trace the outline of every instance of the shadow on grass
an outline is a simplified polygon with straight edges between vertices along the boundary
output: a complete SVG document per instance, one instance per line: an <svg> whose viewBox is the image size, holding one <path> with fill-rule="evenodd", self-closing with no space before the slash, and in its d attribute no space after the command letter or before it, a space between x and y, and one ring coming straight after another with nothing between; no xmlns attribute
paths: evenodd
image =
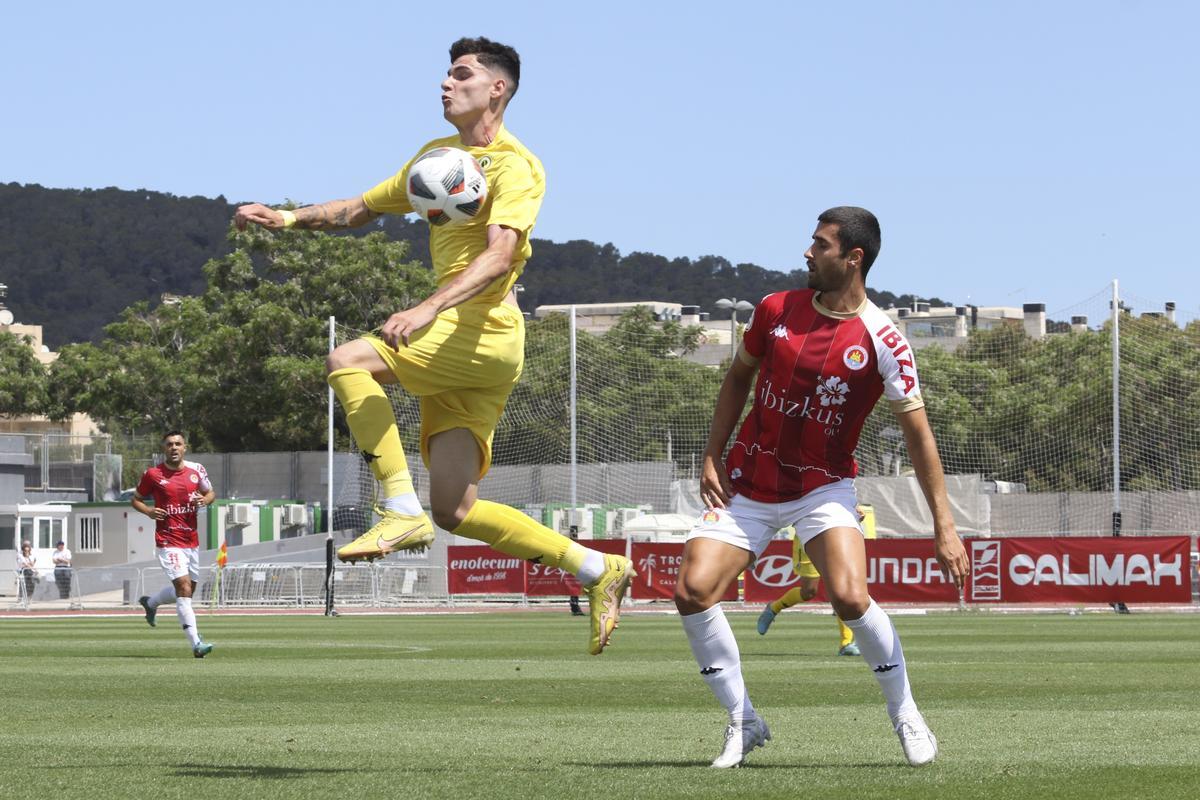
<svg viewBox="0 0 1200 800"><path fill-rule="evenodd" d="M271 766L259 765L229 766L205 764L189 764L175 764L173 777L233 779L292 779L315 775L330 775L343 773L362 772L361 768L327 768L315 767L311 768Z"/></svg>
<svg viewBox="0 0 1200 800"><path fill-rule="evenodd" d="M802 762L783 764L748 761L738 769L747 770L789 770L802 769L819 770L823 769L834 770L856 769L861 770L899 770L901 765L881 762L873 763L824 763ZM710 761L666 761L644 760L643 761L605 762L564 762L567 766L598 768L629 769L652 768L678 768L683 769L710 768ZM903 770L912 770L906 765Z"/></svg>

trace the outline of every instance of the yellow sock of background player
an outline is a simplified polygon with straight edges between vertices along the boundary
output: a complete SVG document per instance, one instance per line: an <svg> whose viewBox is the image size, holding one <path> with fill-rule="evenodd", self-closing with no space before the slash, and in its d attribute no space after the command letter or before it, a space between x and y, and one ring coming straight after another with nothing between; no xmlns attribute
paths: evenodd
<svg viewBox="0 0 1200 800"><path fill-rule="evenodd" d="M773 612L777 615L785 609L794 606L802 601L801 589L797 586L790 590L769 605Z"/></svg>

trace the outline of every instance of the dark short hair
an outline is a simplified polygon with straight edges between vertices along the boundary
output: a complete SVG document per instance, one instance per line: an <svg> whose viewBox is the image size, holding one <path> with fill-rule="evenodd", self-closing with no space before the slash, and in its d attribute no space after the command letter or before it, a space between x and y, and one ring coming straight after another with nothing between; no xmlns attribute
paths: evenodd
<svg viewBox="0 0 1200 800"><path fill-rule="evenodd" d="M881 246L881 233L879 223L874 214L863 208L851 206L842 206L827 209L818 218L818 222L824 224L834 224L838 226L837 236L843 256L855 247L863 250L862 275L864 279L877 256Z"/></svg>
<svg viewBox="0 0 1200 800"><path fill-rule="evenodd" d="M179 436L186 441L186 435L182 431L178 430L172 430L163 434L160 440L160 442L165 440L173 436Z"/></svg>
<svg viewBox="0 0 1200 800"><path fill-rule="evenodd" d="M509 100L517 92L520 78L520 56L514 48L491 40L485 37L469 38L464 37L454 42L450 48L450 58L452 63L462 56L475 55L481 64L490 70L500 70L510 79Z"/></svg>

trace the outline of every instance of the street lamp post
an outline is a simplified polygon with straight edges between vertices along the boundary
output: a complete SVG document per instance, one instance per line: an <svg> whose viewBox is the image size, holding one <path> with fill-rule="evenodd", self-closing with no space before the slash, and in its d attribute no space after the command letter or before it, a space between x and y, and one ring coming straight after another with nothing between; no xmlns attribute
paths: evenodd
<svg viewBox="0 0 1200 800"><path fill-rule="evenodd" d="M753 311L755 305L743 300L739 301L736 297L729 299L723 298L719 299L715 302L715 306L720 309L731 309L731 360L736 357L737 341L736 333L737 321L737 313L740 311Z"/></svg>

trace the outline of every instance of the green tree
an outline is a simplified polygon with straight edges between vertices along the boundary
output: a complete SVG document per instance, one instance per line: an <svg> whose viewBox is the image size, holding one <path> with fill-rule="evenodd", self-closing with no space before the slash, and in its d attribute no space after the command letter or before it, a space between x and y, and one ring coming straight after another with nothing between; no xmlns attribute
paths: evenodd
<svg viewBox="0 0 1200 800"><path fill-rule="evenodd" d="M6 331L0 331L0 417L9 417L43 413L46 409L47 399L47 371L33 353L31 337L18 336Z"/></svg>
<svg viewBox="0 0 1200 800"><path fill-rule="evenodd" d="M407 261L408 247L376 233L360 238L294 231L277 234L254 230L230 235L233 252L204 265L207 289L201 297L185 297L150 310L143 302L126 309L117 321L107 326L101 343L66 346L54 370L54 410L58 417L79 409L102 421L108 431L144 432L179 427L189 432L192 448L231 451L317 449L325 443L325 387L323 361L328 351L327 317L359 330L370 329L432 291L432 275L418 263Z"/></svg>

